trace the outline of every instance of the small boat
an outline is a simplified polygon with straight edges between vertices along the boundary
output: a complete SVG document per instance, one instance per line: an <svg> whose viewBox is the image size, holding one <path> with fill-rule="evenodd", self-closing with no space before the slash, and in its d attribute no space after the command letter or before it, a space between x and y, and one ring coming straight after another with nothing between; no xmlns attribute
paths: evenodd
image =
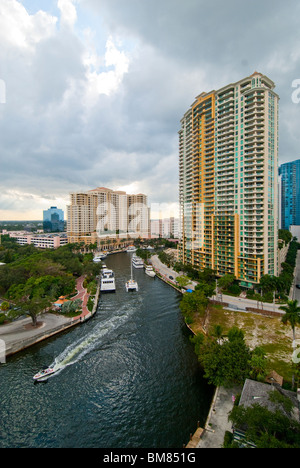
<svg viewBox="0 0 300 468"><path fill-rule="evenodd" d="M58 371L53 368L47 368L43 370L42 370L36 374L33 378L35 381L39 381L47 379L50 376L56 373Z"/></svg>
<svg viewBox="0 0 300 468"><path fill-rule="evenodd" d="M107 259L107 254L105 251L104 253L100 253L96 255L95 256L93 260L94 263L98 263L105 259L106 257Z"/></svg>
<svg viewBox="0 0 300 468"><path fill-rule="evenodd" d="M125 285L126 289L127 292L132 291L138 291L138 283L133 279L132 262L131 265L131 279L127 281Z"/></svg>
<svg viewBox="0 0 300 468"><path fill-rule="evenodd" d="M132 245L128 247L126 251L128 252L126 253L129 253L136 252L137 248Z"/></svg>
<svg viewBox="0 0 300 468"><path fill-rule="evenodd" d="M126 290L127 292L132 291L138 291L138 284L135 280L131 279L126 282Z"/></svg>
<svg viewBox="0 0 300 468"><path fill-rule="evenodd" d="M154 270L152 265L147 265L145 269L145 273L149 276L151 277L155 277L156 275L155 271Z"/></svg>
<svg viewBox="0 0 300 468"><path fill-rule="evenodd" d="M139 257L135 255L132 258L132 263L133 267L138 268L136 269L140 269L144 267L144 263L142 259Z"/></svg>
<svg viewBox="0 0 300 468"><path fill-rule="evenodd" d="M100 256L96 256L93 258L93 262L96 263L100 263L101 261L101 257Z"/></svg>

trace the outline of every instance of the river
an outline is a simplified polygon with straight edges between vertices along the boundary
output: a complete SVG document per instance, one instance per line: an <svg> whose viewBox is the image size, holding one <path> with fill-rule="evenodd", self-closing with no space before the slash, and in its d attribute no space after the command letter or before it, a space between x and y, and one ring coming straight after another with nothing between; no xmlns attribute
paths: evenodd
<svg viewBox="0 0 300 468"><path fill-rule="evenodd" d="M179 309L180 294L157 278L150 278L141 270L134 270L134 275L139 284L139 292L126 293L125 282L130 276L130 254L123 253L107 257L106 265L115 271L117 288L116 293L102 295L96 315L88 322L22 352L8 359L6 364L0 364L0 448L180 448L188 442L190 434L196 430L198 420L203 427L208 413L214 390L204 380ZM51 364L59 365L60 371L44 383L34 384L32 376L42 368Z"/></svg>

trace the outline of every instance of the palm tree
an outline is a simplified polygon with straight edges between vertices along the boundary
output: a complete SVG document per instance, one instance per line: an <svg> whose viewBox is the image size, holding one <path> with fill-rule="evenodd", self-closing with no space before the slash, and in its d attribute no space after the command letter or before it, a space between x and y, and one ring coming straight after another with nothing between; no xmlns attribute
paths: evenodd
<svg viewBox="0 0 300 468"><path fill-rule="evenodd" d="M293 348L295 345L295 340L296 338L295 333L295 329L296 325L300 324L300 308L297 300L292 300L294 301L289 301L288 300L287 305L283 306L280 307L281 310L285 311L285 315L281 319L284 324L290 323L289 324L291 325L293 333Z"/></svg>
<svg viewBox="0 0 300 468"><path fill-rule="evenodd" d="M290 323L293 333L293 348L295 351L296 347L296 335L295 331L296 325L300 324L300 306L299 308L297 299L292 301L288 301L286 306L281 306L280 309L285 311L285 315L281 319L284 324ZM292 386L294 389L294 385L295 377L293 374L292 381Z"/></svg>

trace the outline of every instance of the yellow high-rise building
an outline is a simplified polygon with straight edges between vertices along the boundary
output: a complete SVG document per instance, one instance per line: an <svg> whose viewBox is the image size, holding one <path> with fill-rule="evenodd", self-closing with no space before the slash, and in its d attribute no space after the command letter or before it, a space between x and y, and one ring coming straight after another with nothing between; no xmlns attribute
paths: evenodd
<svg viewBox="0 0 300 468"><path fill-rule="evenodd" d="M89 191L75 192L70 194L70 205L67 207L68 211L67 227L68 239L70 243L83 242L87 244L98 242L106 238L117 238L137 237L148 238L150 226L149 218L149 209L147 205L147 196L142 194L134 195L129 195L121 191L114 191L105 187L100 187Z"/></svg>
<svg viewBox="0 0 300 468"><path fill-rule="evenodd" d="M258 282L263 274L277 275L278 196L277 191L278 157L278 109L279 97L274 91L275 85L269 78L255 71L253 75L216 91L201 94L186 113L181 121L179 136L180 200L182 231L182 239L180 249L180 257L183 262L202 270L207 267L215 270L219 277L231 272L245 287L251 287Z"/></svg>

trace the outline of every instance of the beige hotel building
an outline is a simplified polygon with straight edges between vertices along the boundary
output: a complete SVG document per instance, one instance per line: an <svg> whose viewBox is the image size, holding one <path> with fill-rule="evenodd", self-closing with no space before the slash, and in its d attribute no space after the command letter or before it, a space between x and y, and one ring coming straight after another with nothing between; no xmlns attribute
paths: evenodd
<svg viewBox="0 0 300 468"><path fill-rule="evenodd" d="M180 260L199 269L210 268L214 269L219 277L227 273L234 274L243 287L251 287L259 282L263 274L277 275L278 195L277 181L278 167L278 110L279 96L274 92L275 85L269 78L256 72L250 76L212 92L200 94L182 118L179 135L180 199L180 211L182 234L180 249Z"/></svg>
<svg viewBox="0 0 300 468"><path fill-rule="evenodd" d="M112 190L104 187L100 187L93 190L87 191L74 192L70 194L70 204L67 208L67 227L68 241L71 243L84 242L85 244L98 243L106 239L148 238L150 227L150 211L148 204L147 196L143 194L129 195L125 192Z"/></svg>

